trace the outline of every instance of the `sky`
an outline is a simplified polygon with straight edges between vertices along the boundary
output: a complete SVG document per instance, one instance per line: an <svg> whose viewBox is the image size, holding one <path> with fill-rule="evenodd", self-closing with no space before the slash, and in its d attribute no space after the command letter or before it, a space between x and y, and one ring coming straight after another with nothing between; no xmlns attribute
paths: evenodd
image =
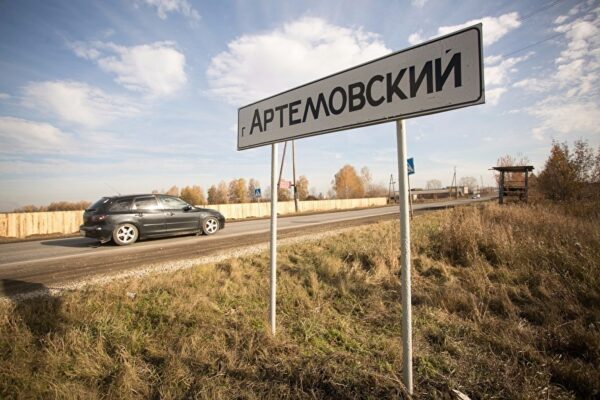
<svg viewBox="0 0 600 400"><path fill-rule="evenodd" d="M68 1L0 0L0 210L8 211L27 204L44 205L54 201L94 200L105 195L146 192L190 185L208 186L237 178L256 178L265 189L270 183L270 146L241 151L236 151L237 108L260 99L482 21L486 104L406 120L408 156L414 158L416 172L411 178L412 187L422 187L432 178L450 186L455 166L458 178L472 176L490 186L494 180L489 170L502 155L526 156L538 172L542 169L553 140L570 143L581 138L597 149L600 143L600 0L487 1L395 0L343 1L241 1L145 0ZM296 140L296 175L305 175L313 192L326 194L337 171L346 164L370 169L374 182L387 186L391 174L397 176L396 126L394 122ZM291 166L287 157L283 177L291 180Z"/></svg>

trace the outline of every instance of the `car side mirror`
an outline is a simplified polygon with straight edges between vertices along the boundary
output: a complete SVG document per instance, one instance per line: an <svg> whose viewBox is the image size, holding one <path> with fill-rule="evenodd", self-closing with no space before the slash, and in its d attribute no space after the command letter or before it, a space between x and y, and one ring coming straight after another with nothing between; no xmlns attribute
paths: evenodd
<svg viewBox="0 0 600 400"><path fill-rule="evenodd" d="M184 206L183 210L186 211L190 211L193 207L191 205L187 205L185 206Z"/></svg>

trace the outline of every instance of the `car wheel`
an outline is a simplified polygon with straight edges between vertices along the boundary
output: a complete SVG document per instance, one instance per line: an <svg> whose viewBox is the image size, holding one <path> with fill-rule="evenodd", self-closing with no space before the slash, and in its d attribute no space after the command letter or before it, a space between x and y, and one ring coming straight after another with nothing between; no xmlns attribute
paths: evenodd
<svg viewBox="0 0 600 400"><path fill-rule="evenodd" d="M139 233L137 228L135 225L127 223L128 224L123 224L116 227L113 232L113 240L116 244L121 246L126 245L133 243L138 239Z"/></svg>
<svg viewBox="0 0 600 400"><path fill-rule="evenodd" d="M202 224L202 232L207 235L211 235L215 233L219 230L219 223L216 217L209 217L204 220Z"/></svg>

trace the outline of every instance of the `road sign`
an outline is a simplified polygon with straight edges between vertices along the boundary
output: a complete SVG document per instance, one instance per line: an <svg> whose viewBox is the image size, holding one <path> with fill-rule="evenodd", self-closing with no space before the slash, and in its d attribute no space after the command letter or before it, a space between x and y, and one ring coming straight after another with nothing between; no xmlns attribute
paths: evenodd
<svg viewBox="0 0 600 400"><path fill-rule="evenodd" d="M279 188L282 189L290 189L291 185L291 181L280 180L279 184Z"/></svg>
<svg viewBox="0 0 600 400"><path fill-rule="evenodd" d="M411 175L415 173L414 163L414 159L413 158L409 158L408 160L407 158L407 165L408 171L407 169L408 175Z"/></svg>
<svg viewBox="0 0 600 400"><path fill-rule="evenodd" d="M484 103L482 43L482 25L478 24L405 50L394 53L287 91L240 108L238 112L238 150L246 149L293 139L424 115Z"/></svg>
<svg viewBox="0 0 600 400"><path fill-rule="evenodd" d="M259 188L255 188L254 191L254 197L256 198L260 198L261 196L261 189Z"/></svg>
<svg viewBox="0 0 600 400"><path fill-rule="evenodd" d="M277 241L277 194L276 179L278 142L396 120L396 129L398 157L400 226L403 360L403 381L409 394L413 394L412 363L412 319L409 204L409 169L414 174L414 162L407 160L405 119L484 103L482 40L482 25L478 24L448 35L340 72L238 109L238 151L271 144L270 306L269 310L272 335L276 333ZM279 188L290 188L290 182L279 180Z"/></svg>

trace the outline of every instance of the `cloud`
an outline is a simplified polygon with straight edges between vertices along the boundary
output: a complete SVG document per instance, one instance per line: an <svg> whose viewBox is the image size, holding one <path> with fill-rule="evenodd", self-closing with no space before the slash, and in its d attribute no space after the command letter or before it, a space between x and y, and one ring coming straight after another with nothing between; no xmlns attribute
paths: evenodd
<svg viewBox="0 0 600 400"><path fill-rule="evenodd" d="M549 81L544 79L531 78L527 78L519 81L515 82L512 86L516 88L524 88L524 89L536 92L545 92L551 89L552 85Z"/></svg>
<svg viewBox="0 0 600 400"><path fill-rule="evenodd" d="M174 42L165 41L129 47L117 45L111 42L102 42L97 41L89 43L79 42L72 43L71 47L77 56L93 61L102 69L107 72L116 75L115 81L127 89L145 94L151 97L171 95L180 90L187 81L187 76L185 70L185 55L176 48Z"/></svg>
<svg viewBox="0 0 600 400"><path fill-rule="evenodd" d="M585 56L600 43L600 39L598 37L600 30L595 23L599 22L597 17L595 22L580 19L568 24L560 25L554 29L558 32L564 32L569 44L566 49L562 51L560 57L555 61L558 63L567 62L571 60L575 60Z"/></svg>
<svg viewBox="0 0 600 400"><path fill-rule="evenodd" d="M7 100L11 98L11 96L10 95L6 93L0 92L0 100Z"/></svg>
<svg viewBox="0 0 600 400"><path fill-rule="evenodd" d="M524 56L518 57L503 58L502 56L489 56L484 59L485 68L484 72L485 78L485 85L489 86L506 84L509 80L509 74L512 72L516 72L515 66L519 63L526 60L530 56L529 54Z"/></svg>
<svg viewBox="0 0 600 400"><path fill-rule="evenodd" d="M426 40L422 37L422 35L421 31L413 33L408 37L408 41L410 45L416 45Z"/></svg>
<svg viewBox="0 0 600 400"><path fill-rule="evenodd" d="M23 88L23 104L30 107L49 113L66 122L75 123L87 127L95 127L107 124L117 118L129 117L140 112L136 104L125 98L110 95L98 88L83 83L72 81L47 81L30 83Z"/></svg>
<svg viewBox="0 0 600 400"><path fill-rule="evenodd" d="M521 25L518 12L510 12L497 17L485 17L468 21L464 23L456 25L439 27L436 35L430 37L430 39L447 34L477 24L481 22L483 25L483 44L486 46L495 43L511 31L517 28ZM410 35L408 41L413 45L424 41L424 39L419 32Z"/></svg>
<svg viewBox="0 0 600 400"><path fill-rule="evenodd" d="M564 33L566 44L556 59L553 67L545 71L542 78L530 78L517 82L512 86L533 92L546 93L546 97L538 101L524 111L538 119L538 125L531 131L534 137L541 139L553 133L559 135L576 134L584 136L600 134L600 129L597 122L600 118L600 93L598 89L600 85L600 27L600 9L593 7L592 3L588 3L587 12L585 5L580 4L572 8L567 15L555 19L555 32Z"/></svg>
<svg viewBox="0 0 600 400"><path fill-rule="evenodd" d="M507 91L507 89L503 87L498 87L500 88L495 88L490 90L486 90L485 97L486 95L486 103L491 105L494 106L498 104L501 96Z"/></svg>
<svg viewBox="0 0 600 400"><path fill-rule="evenodd" d="M529 114L537 117L541 120L541 124L534 128L532 132L535 138L541 139L549 132L556 132L563 134L577 133L583 135L600 135L600 126L598 123L600 116L600 107L597 102L590 100L573 100L558 96L553 96L547 98L527 110Z"/></svg>
<svg viewBox="0 0 600 400"><path fill-rule="evenodd" d="M484 62L485 68L484 72L486 91L486 103L492 106L498 105L502 95L507 92L506 86L510 83L511 79L510 75L518 70L514 67L519 63L528 59L531 53L524 56L505 58L499 55L494 55L485 57Z"/></svg>
<svg viewBox="0 0 600 400"><path fill-rule="evenodd" d="M213 57L206 73L210 88L210 92L235 105L241 105L325 76L366 61L391 53L377 34L363 31L362 27L353 29L333 25L322 19L305 17L283 25L283 27L264 33L242 36L229 43L227 50Z"/></svg>
<svg viewBox="0 0 600 400"><path fill-rule="evenodd" d="M428 1L429 0L411 0L411 4L416 7L419 8L423 8Z"/></svg>
<svg viewBox="0 0 600 400"><path fill-rule="evenodd" d="M24 152L28 153L53 152L62 152L71 145L70 137L51 124L35 122L23 119L11 117L0 117L0 149L0 153L14 154Z"/></svg>
<svg viewBox="0 0 600 400"><path fill-rule="evenodd" d="M561 24L565 22L569 17L564 15L561 15L555 19L554 23L559 24Z"/></svg>
<svg viewBox="0 0 600 400"><path fill-rule="evenodd" d="M167 19L167 13L179 13L188 18L192 20L197 21L200 19L200 15L197 10L194 9L187 0L144 0L144 3L156 9L158 17L163 20Z"/></svg>

